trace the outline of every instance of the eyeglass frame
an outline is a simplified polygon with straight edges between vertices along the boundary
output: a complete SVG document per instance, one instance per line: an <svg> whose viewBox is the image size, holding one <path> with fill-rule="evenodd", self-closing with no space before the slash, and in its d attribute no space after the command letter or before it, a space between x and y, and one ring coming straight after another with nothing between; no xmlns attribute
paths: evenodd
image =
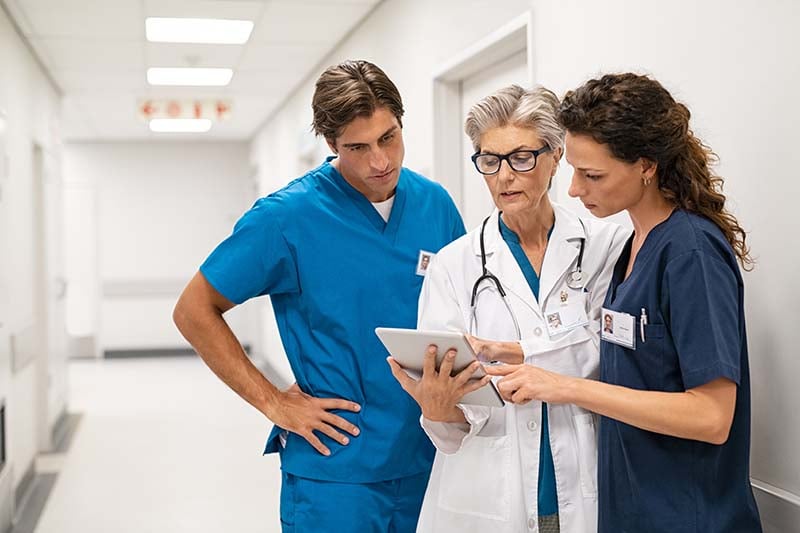
<svg viewBox="0 0 800 533"><path fill-rule="evenodd" d="M503 161L505 160L509 167L516 172L528 172L535 169L538 160L538 156L552 150L551 146L546 145L537 150L516 150L503 155L489 152L483 153L479 151L473 154L471 157L473 164L478 172L483 175L493 175L499 173ZM524 170L520 170L514 167L510 158L513 155L519 153L532 153L534 157L534 163L532 167ZM487 173L480 170L477 163L477 159L482 156L486 156L488 155L495 156L500 160L496 171Z"/></svg>

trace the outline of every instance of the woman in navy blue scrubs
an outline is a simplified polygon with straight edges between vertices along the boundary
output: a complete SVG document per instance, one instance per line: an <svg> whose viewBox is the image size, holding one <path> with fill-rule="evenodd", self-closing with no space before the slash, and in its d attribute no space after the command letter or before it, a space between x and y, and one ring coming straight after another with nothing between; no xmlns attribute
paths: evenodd
<svg viewBox="0 0 800 533"><path fill-rule="evenodd" d="M598 445L599 532L603 533L676 532L761 532L760 519L749 482L750 418L750 387L743 298L743 283L737 260L747 269L752 263L742 227L725 206L721 178L710 168L717 157L689 130L690 111L656 81L636 74L618 74L592 80L565 96L558 114L566 129L566 160L575 168L569 194L580 199L593 214L602 218L626 209L636 230L618 260L603 310L613 319L613 328L602 328L600 362L601 382L564 376L526 364L487 368L490 373L505 376L498 385L505 398L520 404L534 399L554 403L572 403L602 415Z"/></svg>

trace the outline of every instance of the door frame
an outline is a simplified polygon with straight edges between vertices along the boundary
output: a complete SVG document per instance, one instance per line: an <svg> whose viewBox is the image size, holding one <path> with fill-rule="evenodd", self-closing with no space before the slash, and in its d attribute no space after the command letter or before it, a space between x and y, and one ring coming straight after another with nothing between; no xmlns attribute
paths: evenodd
<svg viewBox="0 0 800 533"><path fill-rule="evenodd" d="M449 191L458 209L463 210L463 183L461 153L463 118L461 114L461 85L463 80L472 76L482 69L521 51L526 50L529 84L535 79L533 45L532 12L526 11L491 33L458 53L445 62L433 74L434 95L433 104L434 134L433 177Z"/></svg>

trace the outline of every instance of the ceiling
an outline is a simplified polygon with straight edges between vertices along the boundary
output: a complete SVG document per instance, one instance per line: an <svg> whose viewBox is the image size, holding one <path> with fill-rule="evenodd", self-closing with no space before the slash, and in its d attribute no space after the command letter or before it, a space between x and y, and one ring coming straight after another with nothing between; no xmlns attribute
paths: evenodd
<svg viewBox="0 0 800 533"><path fill-rule="evenodd" d="M0 0L4 2L19 28L63 94L62 137L68 141L146 140L156 138L187 138L187 134L152 134L138 110L145 99L223 99L231 102L229 118L214 124L209 133L193 135L192 139L239 140L251 138L261 124L312 71L319 63L381 0ZM218 45L151 43L145 39L145 17L184 17L252 20L255 25L249 40L245 45ZM180 67L185 66L234 68L233 80L227 87L151 87L146 82L146 70L150 67Z"/></svg>

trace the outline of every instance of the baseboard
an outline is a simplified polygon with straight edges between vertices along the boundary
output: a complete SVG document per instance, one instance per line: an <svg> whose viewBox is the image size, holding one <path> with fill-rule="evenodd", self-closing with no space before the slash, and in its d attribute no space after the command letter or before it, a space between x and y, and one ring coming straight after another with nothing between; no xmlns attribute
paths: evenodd
<svg viewBox="0 0 800 533"><path fill-rule="evenodd" d="M53 436L52 440L53 446L53 453L66 453L69 449L74 436L81 421L83 415L79 413L68 413L64 411L57 421L53 430Z"/></svg>
<svg viewBox="0 0 800 533"><path fill-rule="evenodd" d="M197 353L191 348L144 348L142 349L114 349L104 350L104 358L109 359L142 358L164 357L187 356L193 356ZM250 355L251 346L246 344L243 347L246 353Z"/></svg>
<svg viewBox="0 0 800 533"><path fill-rule="evenodd" d="M24 501L31 491L36 476L35 469L35 461L31 461L20 480L14 492L15 504L15 508L18 512L24 505Z"/></svg>
<svg viewBox="0 0 800 533"><path fill-rule="evenodd" d="M30 492L27 496L25 500L22 508L18 510L12 529L10 533L34 533L47 501L56 481L58 475L54 473L48 473L46 474L36 474L31 484Z"/></svg>
<svg viewBox="0 0 800 533"><path fill-rule="evenodd" d="M190 348L151 348L147 349L118 349L104 350L103 354L105 359L145 358L162 357L189 356L197 355L194 350Z"/></svg>
<svg viewBox="0 0 800 533"><path fill-rule="evenodd" d="M7 464L5 468L0 472L0 532L7 532L11 531L13 520L13 502L14 492L12 486L10 465Z"/></svg>
<svg viewBox="0 0 800 533"><path fill-rule="evenodd" d="M800 524L800 497L772 485L755 479L751 479L753 490L759 509L764 533L785 533L798 530L798 524Z"/></svg>

